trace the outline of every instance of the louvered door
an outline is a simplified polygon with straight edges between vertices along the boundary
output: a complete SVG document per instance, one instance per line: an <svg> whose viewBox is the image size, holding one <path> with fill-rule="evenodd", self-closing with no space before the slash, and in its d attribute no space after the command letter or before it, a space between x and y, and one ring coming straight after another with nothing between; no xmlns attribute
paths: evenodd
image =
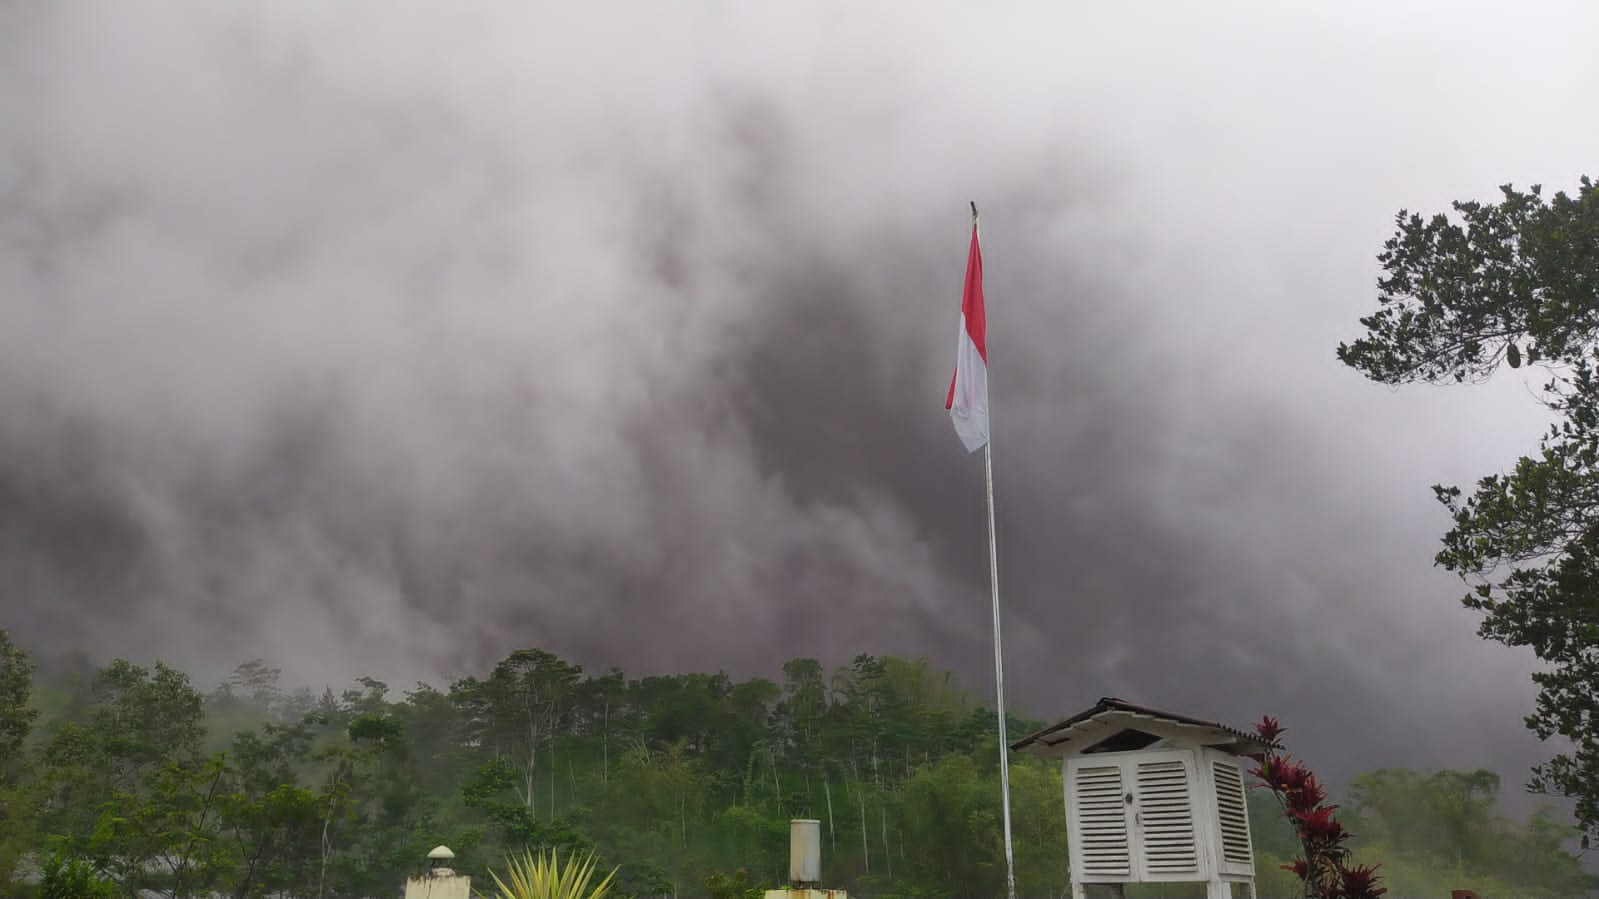
<svg viewBox="0 0 1599 899"><path fill-rule="evenodd" d="M1254 871L1245 786L1242 769L1235 758L1208 750L1205 755L1210 768L1214 790L1220 848L1218 863L1221 873L1252 876Z"/></svg>
<svg viewBox="0 0 1599 899"><path fill-rule="evenodd" d="M1155 754L1132 762L1135 775L1135 840L1144 879L1155 880L1196 877L1201 871L1200 847L1195 825L1196 789L1192 755L1188 752Z"/></svg>
<svg viewBox="0 0 1599 899"><path fill-rule="evenodd" d="M1253 859L1243 772L1236 758L1214 750L1197 748L1109 753L1067 759L1065 775L1071 866L1079 882L1194 882L1219 877L1253 877Z"/></svg>
<svg viewBox="0 0 1599 899"><path fill-rule="evenodd" d="M1085 882L1110 882L1131 880L1133 874L1128 811L1126 796L1128 785L1123 763L1093 764L1085 760L1068 765L1066 786L1071 864L1078 877Z"/></svg>

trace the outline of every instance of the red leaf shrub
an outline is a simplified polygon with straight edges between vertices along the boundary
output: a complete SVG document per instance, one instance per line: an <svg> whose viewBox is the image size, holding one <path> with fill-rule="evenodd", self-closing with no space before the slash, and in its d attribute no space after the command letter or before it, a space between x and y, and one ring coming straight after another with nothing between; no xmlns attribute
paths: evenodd
<svg viewBox="0 0 1599 899"><path fill-rule="evenodd" d="M1283 867L1300 879L1307 899L1376 899L1387 892L1374 866L1347 867L1351 853L1346 844L1351 835L1336 818L1338 806L1327 804L1327 792L1302 761L1290 758L1282 749L1279 737L1286 731L1275 718L1266 715L1255 727L1255 732L1271 749L1253 757L1258 765L1248 773L1276 795L1303 848L1303 855Z"/></svg>

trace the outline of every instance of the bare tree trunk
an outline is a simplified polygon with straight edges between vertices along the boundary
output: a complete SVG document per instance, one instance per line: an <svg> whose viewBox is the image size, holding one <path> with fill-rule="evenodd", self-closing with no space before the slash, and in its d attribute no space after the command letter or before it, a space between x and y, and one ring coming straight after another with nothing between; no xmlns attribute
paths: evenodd
<svg viewBox="0 0 1599 899"><path fill-rule="evenodd" d="M858 792L863 852L863 860L866 874L871 874L868 833L865 810L864 784L858 783Z"/></svg>
<svg viewBox="0 0 1599 899"><path fill-rule="evenodd" d="M774 787L774 796L777 807L781 810L782 804L782 795L778 769L774 754L768 745L768 757L771 768L772 776Z"/></svg>
<svg viewBox="0 0 1599 899"><path fill-rule="evenodd" d="M892 860L888 838L888 833L886 825L886 800L881 807L881 832L886 870L887 877L891 882L893 878L892 865Z"/></svg>
<svg viewBox="0 0 1599 899"><path fill-rule="evenodd" d="M532 687L529 685L524 696L524 710L527 716L528 740L527 761L524 767L522 797L525 806L536 819L537 808L535 790L537 747L541 736L538 721L538 710Z"/></svg>
<svg viewBox="0 0 1599 899"><path fill-rule="evenodd" d="M837 849L836 844L836 831L834 821L834 815L830 789L830 781L824 773L824 794L826 798L826 803L828 815L828 823L831 851L836 853Z"/></svg>
<svg viewBox="0 0 1599 899"><path fill-rule="evenodd" d="M609 697L607 696L604 702L602 724L602 787L608 787L608 725Z"/></svg>
<svg viewBox="0 0 1599 899"><path fill-rule="evenodd" d="M870 874L869 833L866 820L865 801L865 785L860 775L859 766L851 762L856 774L858 806L860 815L863 856L863 860L866 874Z"/></svg>
<svg viewBox="0 0 1599 899"><path fill-rule="evenodd" d="M522 797L525 807L536 814L535 791L536 758L537 754L538 726L530 713L528 732L528 753L523 775L523 786Z"/></svg>
<svg viewBox="0 0 1599 899"><path fill-rule="evenodd" d="M556 756L554 751L557 733L558 703L552 699L549 708L549 718L547 731L548 737L547 760L550 770L549 818L552 822L556 820L556 797L555 793L556 775Z"/></svg>
<svg viewBox="0 0 1599 899"><path fill-rule="evenodd" d="M331 848L330 837L330 829L334 806L334 797L331 790L336 790L339 779L336 775L332 782L327 809L321 836L321 855L317 891L317 898L321 899L324 895L327 863Z"/></svg>

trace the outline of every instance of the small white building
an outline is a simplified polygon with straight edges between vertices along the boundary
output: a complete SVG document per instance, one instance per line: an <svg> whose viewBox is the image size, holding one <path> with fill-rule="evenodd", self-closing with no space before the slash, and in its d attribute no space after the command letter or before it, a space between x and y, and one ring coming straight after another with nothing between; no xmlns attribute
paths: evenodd
<svg viewBox="0 0 1599 899"><path fill-rule="evenodd" d="M1089 885L1107 885L1108 895L1119 896L1128 883L1207 883L1207 899L1255 898L1254 869L1242 758L1268 749L1256 735L1224 725L1142 707L1116 698L1103 698L1094 706L1012 744L1012 750L1062 760L1073 899L1086 899Z"/></svg>

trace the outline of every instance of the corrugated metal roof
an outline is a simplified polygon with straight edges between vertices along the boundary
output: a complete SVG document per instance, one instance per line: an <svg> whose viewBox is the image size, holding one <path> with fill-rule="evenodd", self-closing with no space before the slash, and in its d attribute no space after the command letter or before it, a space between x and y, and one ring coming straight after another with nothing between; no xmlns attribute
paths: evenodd
<svg viewBox="0 0 1599 899"><path fill-rule="evenodd" d="M1269 745L1253 733L1219 723L1149 708L1114 697L1103 697L1094 706L1011 744L1011 750L1022 751L1032 748L1049 748L1065 741L1068 733L1090 722L1107 715L1142 717L1182 725L1219 731L1235 739L1235 749L1241 753L1264 751Z"/></svg>

